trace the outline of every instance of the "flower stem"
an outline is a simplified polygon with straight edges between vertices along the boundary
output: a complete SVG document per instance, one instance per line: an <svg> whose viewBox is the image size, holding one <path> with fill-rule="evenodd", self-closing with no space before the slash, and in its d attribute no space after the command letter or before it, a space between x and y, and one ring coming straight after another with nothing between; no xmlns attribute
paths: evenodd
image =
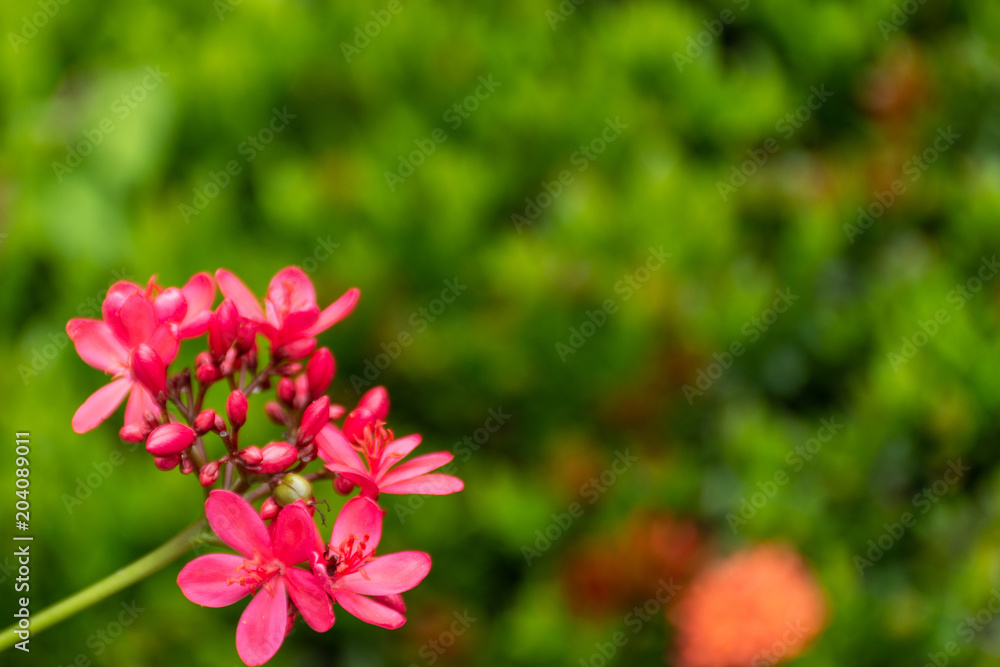
<svg viewBox="0 0 1000 667"><path fill-rule="evenodd" d="M206 526L205 519L200 519L158 548L105 578L82 590L31 616L30 621L30 636L34 636L51 626L83 610L117 592L149 576L199 544L205 542L201 535ZM20 640L16 632L19 628L15 624L0 632L0 652L9 648Z"/></svg>

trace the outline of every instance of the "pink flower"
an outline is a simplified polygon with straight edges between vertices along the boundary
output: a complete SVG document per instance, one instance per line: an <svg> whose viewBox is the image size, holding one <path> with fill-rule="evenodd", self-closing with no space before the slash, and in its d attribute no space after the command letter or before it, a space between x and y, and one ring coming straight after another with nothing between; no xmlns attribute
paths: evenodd
<svg viewBox="0 0 1000 667"><path fill-rule="evenodd" d="M261 332L270 340L273 348L283 354L286 350L292 358L303 358L313 351L308 341L349 315L357 303L360 293L356 288L351 288L333 303L321 311L317 305L314 287L310 279L299 267L289 266L279 271L271 280L265 297L263 310L256 297L235 275L224 269L216 270L216 279L224 296L234 302L241 316L259 323Z"/></svg>
<svg viewBox="0 0 1000 667"><path fill-rule="evenodd" d="M395 468L397 463L421 443L420 434L413 434L396 440L392 431L385 428L383 417L388 413L388 397L384 389L379 387L366 393L356 409L348 415L342 431L332 424L328 424L315 436L319 455L326 464L326 468L341 475L360 487L363 495L377 500L380 493L403 494L445 495L461 491L465 486L460 479L451 475L430 472L452 461L453 455L448 452L436 452L417 457Z"/></svg>
<svg viewBox="0 0 1000 667"><path fill-rule="evenodd" d="M329 544L324 552L314 554L313 568L328 594L349 613L367 623L390 629L398 628L405 623L405 607L399 594L415 587L426 577L432 565L429 554L413 551L399 552L376 557L375 552L381 537L383 511L369 498L360 496L348 502L342 509L335 522Z"/></svg>
<svg viewBox="0 0 1000 667"><path fill-rule="evenodd" d="M331 602L324 592L322 580L312 572L293 566L313 559L315 551L322 549L322 539L306 508L300 503L289 505L280 511L270 533L254 508L240 496L230 491L213 490L206 501L205 508L209 524L220 539L240 554L208 554L194 559L182 569L177 580L184 595L194 603L211 607L225 607L253 593L253 598L242 615L236 631L236 645L240 658L248 665L263 665L275 655L287 633L287 621L290 614L288 595L308 625L321 633L333 626L334 618Z"/></svg>
<svg viewBox="0 0 1000 667"><path fill-rule="evenodd" d="M177 324L179 338L183 340L200 336L206 332L212 311L211 307L215 294L215 285L208 273L200 272L191 277L183 288L170 287L163 289L155 284L155 275L150 278L145 289L134 283L127 281L117 281L109 290L103 309L105 321L109 321L107 317L109 302L112 307L133 294L140 294L154 305L155 312L158 322Z"/></svg>

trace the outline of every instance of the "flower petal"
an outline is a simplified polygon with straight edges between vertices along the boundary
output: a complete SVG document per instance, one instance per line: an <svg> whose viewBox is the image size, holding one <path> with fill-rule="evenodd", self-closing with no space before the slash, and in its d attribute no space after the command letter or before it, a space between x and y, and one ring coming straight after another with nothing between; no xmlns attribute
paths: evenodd
<svg viewBox="0 0 1000 667"><path fill-rule="evenodd" d="M265 298L265 302L270 302L278 312L288 313L311 308L317 306L315 291L312 281L300 267L292 265L279 270L270 281Z"/></svg>
<svg viewBox="0 0 1000 667"><path fill-rule="evenodd" d="M136 284L129 281L118 281L110 286L102 303L102 317L105 322L109 322L112 315L116 315L128 297L134 294L142 292L143 288Z"/></svg>
<svg viewBox="0 0 1000 667"><path fill-rule="evenodd" d="M326 463L325 468L329 470L340 474L355 484L360 487L362 494L371 498L377 498L379 492L379 488L374 480L366 471L336 463Z"/></svg>
<svg viewBox="0 0 1000 667"><path fill-rule="evenodd" d="M390 494L402 494L445 495L458 492L464 489L464 484L461 479L447 474L432 474L422 475L386 486L379 488L381 493Z"/></svg>
<svg viewBox="0 0 1000 667"><path fill-rule="evenodd" d="M431 568L431 557L426 553L414 551L404 551L378 557L367 563L358 571L344 576L337 581L337 586L362 595L388 595L401 593L410 590L419 584L427 575Z"/></svg>
<svg viewBox="0 0 1000 667"><path fill-rule="evenodd" d="M171 323L166 323L157 327L150 337L148 343L158 354L165 365L169 365L176 357L179 347L178 325Z"/></svg>
<svg viewBox="0 0 1000 667"><path fill-rule="evenodd" d="M133 384L133 380L127 376L113 381L94 392L77 410L72 419L72 428L77 433L84 433L93 429L106 419L120 404Z"/></svg>
<svg viewBox="0 0 1000 667"><path fill-rule="evenodd" d="M361 291L356 288L351 288L335 301L321 312L316 322L304 333L310 336L314 336L326 330L349 315L353 310L359 299Z"/></svg>
<svg viewBox="0 0 1000 667"><path fill-rule="evenodd" d="M143 424L145 413L148 411L159 417L161 413L161 409L147 389L136 381L131 388L128 401L126 407L124 425Z"/></svg>
<svg viewBox="0 0 1000 667"><path fill-rule="evenodd" d="M272 591L268 591L266 586L259 589L241 616L236 633L236 643L238 654L245 664L251 666L261 665L269 661L276 653L280 647L286 634L287 616L287 596L283 578L275 576L272 580Z"/></svg>
<svg viewBox="0 0 1000 667"><path fill-rule="evenodd" d="M209 274L205 272L199 272L190 278L181 291L187 303L187 312L180 325L179 335L183 338L192 338L204 334L207 329L209 320L211 316L211 308L215 295L215 284Z"/></svg>
<svg viewBox="0 0 1000 667"><path fill-rule="evenodd" d="M323 552L323 542L319 532L308 510L301 503L294 503L281 509L277 517L272 534L273 545L275 557L290 566L310 560L314 552Z"/></svg>
<svg viewBox="0 0 1000 667"><path fill-rule="evenodd" d="M378 481L380 486L386 486L409 479L436 469L452 461L454 457L450 452L436 452L420 456L406 462L386 473L384 468L379 477Z"/></svg>
<svg viewBox="0 0 1000 667"><path fill-rule="evenodd" d="M406 621L405 616L392 607L367 597L343 590L334 590L336 601L349 613L363 621L371 624L389 629L395 629L402 626Z"/></svg>
<svg viewBox="0 0 1000 667"><path fill-rule="evenodd" d="M80 318L74 318L67 323L66 330L68 336L74 343L77 353L87 364L99 370L109 373L116 374L126 367L128 360L128 351L106 323L99 320Z"/></svg>
<svg viewBox="0 0 1000 667"><path fill-rule="evenodd" d="M353 468L362 469L362 462L357 452L351 445L336 426L332 424L326 424L317 435L315 439L320 457L325 463L338 463Z"/></svg>
<svg viewBox="0 0 1000 667"><path fill-rule="evenodd" d="M219 539L238 552L251 559L255 550L265 558L270 558L272 554L271 541L263 521L251 505L239 495L230 491L218 489L212 491L205 503L205 511L209 524Z"/></svg>
<svg viewBox="0 0 1000 667"><path fill-rule="evenodd" d="M178 575L177 582L185 596L194 603L209 607L221 607L230 605L249 594L252 589L237 582L226 583L233 579L239 578L240 574L237 570L244 562L244 557L233 554L209 554L198 557L186 564Z"/></svg>
<svg viewBox="0 0 1000 667"><path fill-rule="evenodd" d="M263 310L253 293L235 275L228 271L220 268L215 273L216 280L224 297L232 300L236 306L239 313L245 317L259 321L263 321L265 319Z"/></svg>
<svg viewBox="0 0 1000 667"><path fill-rule="evenodd" d="M142 343L149 343L152 336L157 326L157 321L153 304L141 294L137 293L129 296L118 310L111 315L108 324L129 348L133 348Z"/></svg>
<svg viewBox="0 0 1000 667"><path fill-rule="evenodd" d="M410 453L420 444L422 439L419 434L413 434L397 439L385 446L383 457L383 466L387 469L406 456Z"/></svg>
<svg viewBox="0 0 1000 667"><path fill-rule="evenodd" d="M307 624L314 630L318 632L325 632L331 628L335 619L331 601L316 576L311 572L298 568L292 568L285 571L285 583L289 594L293 602Z"/></svg>
<svg viewBox="0 0 1000 667"><path fill-rule="evenodd" d="M358 496L347 502L341 510L334 524L330 542L331 547L337 549L348 539L353 536L360 540L367 536L367 552L374 552L381 538L384 511L372 500L364 496Z"/></svg>

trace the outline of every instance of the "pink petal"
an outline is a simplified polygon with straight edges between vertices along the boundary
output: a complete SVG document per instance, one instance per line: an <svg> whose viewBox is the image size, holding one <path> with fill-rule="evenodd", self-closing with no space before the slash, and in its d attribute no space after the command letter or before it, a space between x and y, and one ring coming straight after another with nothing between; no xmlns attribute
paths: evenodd
<svg viewBox="0 0 1000 667"><path fill-rule="evenodd" d="M159 294L155 299L153 303L155 312L158 322L167 322L167 321L179 323L183 320L186 314L188 306L181 290L174 287L169 287Z"/></svg>
<svg viewBox="0 0 1000 667"><path fill-rule="evenodd" d="M379 490L373 478L366 471L336 463L329 463L325 465L328 470L339 473L348 479L356 485L360 487L362 494L371 498L377 498Z"/></svg>
<svg viewBox="0 0 1000 667"><path fill-rule="evenodd" d="M293 335L301 335L301 332L314 324L319 316L319 311L317 307L313 306L305 309L290 312L284 319L281 325L282 333L287 337Z"/></svg>
<svg viewBox="0 0 1000 667"><path fill-rule="evenodd" d="M421 442L421 436L418 434L413 434L397 439L387 445L383 455L383 461L389 464L387 467L391 467L394 463L403 458L413 451Z"/></svg>
<svg viewBox="0 0 1000 667"><path fill-rule="evenodd" d="M126 407L124 425L143 424L145 414L147 411L152 413L156 416L160 415L161 411L158 405L152 396L145 387L138 383L134 383L131 388L128 401Z"/></svg>
<svg viewBox="0 0 1000 667"><path fill-rule="evenodd" d="M72 419L72 428L77 433L84 433L93 429L106 419L120 404L133 384L133 380L127 376L113 381L94 392L78 409Z"/></svg>
<svg viewBox="0 0 1000 667"><path fill-rule="evenodd" d="M263 310L253 293L231 272L221 268L216 271L215 277L221 291L225 298L231 299L237 307L238 312L245 317L261 321L265 319Z"/></svg>
<svg viewBox="0 0 1000 667"><path fill-rule="evenodd" d="M285 572L285 581L288 592L295 606L310 627L318 632L325 632L331 628L335 620L331 600L314 574L298 568L291 568Z"/></svg>
<svg viewBox="0 0 1000 667"><path fill-rule="evenodd" d="M190 278L181 291L187 303L187 312L180 326L179 334L183 338L192 338L204 334L207 329L209 320L211 316L211 308L215 295L215 284L209 274L204 272L199 272Z"/></svg>
<svg viewBox="0 0 1000 667"><path fill-rule="evenodd" d="M313 324L311 328L304 332L307 335L314 336L326 330L349 315L353 310L360 296L360 291L356 288L351 288L335 301L321 312L317 321Z"/></svg>
<svg viewBox="0 0 1000 667"><path fill-rule="evenodd" d="M164 364L169 365L176 357L179 347L179 343L178 328L176 324L170 323L166 323L157 327L150 337L148 343L151 347L155 349L160 357Z"/></svg>
<svg viewBox="0 0 1000 667"><path fill-rule="evenodd" d="M312 554L316 552L322 552L324 547L322 539L316 526L307 509L299 502L285 507L278 513L272 536L275 557L282 561L288 566L311 560Z"/></svg>
<svg viewBox="0 0 1000 667"><path fill-rule="evenodd" d="M341 510L334 524L330 542L330 546L337 550L350 536L355 536L358 540L363 539L367 536L367 543L366 548L368 552L374 552L380 540L382 531L382 522L384 513L375 502L365 496L359 496L347 502Z"/></svg>
<svg viewBox="0 0 1000 667"><path fill-rule="evenodd" d="M403 597L397 594L382 596L373 596L372 599L381 604L397 611L402 614L405 614L406 610L406 606Z"/></svg>
<svg viewBox="0 0 1000 667"><path fill-rule="evenodd" d="M127 366L128 358L128 351L106 323L98 320L81 318L73 318L67 324L66 330L69 338L73 341L78 354L89 365L99 370L109 373L116 374Z"/></svg>
<svg viewBox="0 0 1000 667"><path fill-rule="evenodd" d="M326 424L315 438L319 454L323 461L329 463L337 463L358 469L362 469L362 462L357 452L351 445L336 426L332 424Z"/></svg>
<svg viewBox="0 0 1000 667"><path fill-rule="evenodd" d="M409 479L436 469L452 461L454 457L450 452L436 452L420 456L406 462L386 473L381 474L378 480L380 487L386 486Z"/></svg>
<svg viewBox="0 0 1000 667"><path fill-rule="evenodd" d="M293 312L308 309L317 305L315 291L311 280L298 266L289 266L278 271L270 281L266 295L265 301L272 303L278 312Z"/></svg>
<svg viewBox="0 0 1000 667"><path fill-rule="evenodd" d="M118 311L112 314L107 323L130 349L141 343L148 343L157 325L157 321L153 304L142 295L137 293L128 297Z"/></svg>
<svg viewBox="0 0 1000 667"><path fill-rule="evenodd" d="M401 494L446 495L464 490L464 484L461 479L450 475L442 474L425 474L384 487L380 486L380 492L387 494Z"/></svg>
<svg viewBox="0 0 1000 667"><path fill-rule="evenodd" d="M264 559L270 559L272 554L271 541L264 523L251 505L239 495L230 491L217 489L212 491L205 503L205 510L208 521L215 534L226 544L248 558L252 558L255 551L259 552Z"/></svg>
<svg viewBox="0 0 1000 667"><path fill-rule="evenodd" d="M117 314L128 297L134 294L141 293L143 288L137 284L126 281L117 281L109 287L108 291L102 304L102 316L104 321L108 322L112 314Z"/></svg>
<svg viewBox="0 0 1000 667"><path fill-rule="evenodd" d="M389 629L395 629L402 626L406 620L402 613L393 608L375 600L344 590L335 590L336 601L349 613L363 621L371 624Z"/></svg>
<svg viewBox="0 0 1000 667"><path fill-rule="evenodd" d="M243 573L236 569L244 563L244 557L232 554L210 554L198 557L186 564L178 575L177 582L185 596L191 601L202 606L213 607L227 606L243 598L251 592L250 588L235 582L228 585L227 581L240 578Z"/></svg>
<svg viewBox="0 0 1000 667"><path fill-rule="evenodd" d="M367 563L358 571L344 576L337 581L337 586L362 595L385 595L402 593L415 587L426 577L431 568L431 557L426 553L414 551L405 551L380 556Z"/></svg>
<svg viewBox="0 0 1000 667"><path fill-rule="evenodd" d="M240 618L236 634L237 653L246 665L254 666L266 663L274 656L280 647L286 634L287 614L287 596L283 578L275 577L271 580L272 591L268 591L266 586L259 589Z"/></svg>

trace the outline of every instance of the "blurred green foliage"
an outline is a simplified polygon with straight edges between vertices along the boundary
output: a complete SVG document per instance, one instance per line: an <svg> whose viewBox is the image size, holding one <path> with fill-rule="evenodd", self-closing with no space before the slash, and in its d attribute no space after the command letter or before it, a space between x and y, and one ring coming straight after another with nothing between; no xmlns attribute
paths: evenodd
<svg viewBox="0 0 1000 667"><path fill-rule="evenodd" d="M420 431L427 451L452 448L501 407L511 418L456 469L468 488L457 496L428 499L410 516L389 499L384 549L418 548L434 555L434 571L408 598L410 623L394 633L367 626L341 611L333 631L319 636L302 626L288 639L275 665L578 665L618 628L629 607L582 618L567 603L561 571L586 539L599 541L643 508L693 518L720 553L754 541L789 541L810 560L830 599L832 622L799 665L922 664L952 640L962 648L949 665L987 665L1000 653L1000 625L987 625L967 642L958 626L1000 587L997 295L995 280L959 299L955 293L1000 246L1000 5L990 0L870 1L686 0L558 3L299 2L276 0L155 3L8 0L1 5L0 108L5 128L0 159L0 350L3 439L11 446L15 429L32 432L33 609L53 602L154 548L199 515L202 497L192 479L156 471L145 452L120 445L114 421L82 437L70 432L70 415L103 379L58 342L67 318L88 313L117 276L177 286L195 271L229 267L260 293L275 270L294 262L309 269L324 305L353 285L363 290L356 313L320 338L338 357L333 400L353 405L352 382L404 331L413 339L375 379L390 389L396 432ZM213 611L189 604L174 584L179 563L32 640L31 656L4 654L3 664L72 664L79 654L98 665L236 665L233 635L242 605ZM670 656L671 632L659 617L622 648L616 664L660 664ZM529 567L521 549L580 498L587 511ZM627 448L641 459L591 505L580 487ZM861 575L854 560L908 510L918 521ZM69 513L64 497L117 450L125 462ZM734 535L730 517L779 470L790 478ZM798 471L786 458L833 416L845 426ZM944 475L953 459L973 468L922 514L912 498ZM442 656L425 648L465 610L478 620ZM609 298L616 310L577 351L558 351ZM145 611L109 646L97 637L132 599ZM738 342L744 350L700 395L686 394L723 354ZM960 137L923 170L910 164L948 127ZM859 235L858 210L885 198L898 178L902 193ZM623 283L660 247L671 256L636 290ZM468 286L439 316L424 317L448 279ZM786 288L799 298L770 325L753 324ZM628 126L598 153L592 147L610 118ZM918 332L942 308L949 318L925 341ZM265 145L274 110L294 116ZM809 110L811 89L823 85L833 96ZM543 196L566 170L571 177L547 206ZM390 188L386 172L404 173L400 162L422 162ZM8 450L0 488L14 488ZM257 438L270 438L257 399ZM482 76L500 84L473 100ZM726 192L734 168L753 174ZM902 362L904 339L923 344ZM186 343L179 362L192 359L198 344Z"/></svg>

